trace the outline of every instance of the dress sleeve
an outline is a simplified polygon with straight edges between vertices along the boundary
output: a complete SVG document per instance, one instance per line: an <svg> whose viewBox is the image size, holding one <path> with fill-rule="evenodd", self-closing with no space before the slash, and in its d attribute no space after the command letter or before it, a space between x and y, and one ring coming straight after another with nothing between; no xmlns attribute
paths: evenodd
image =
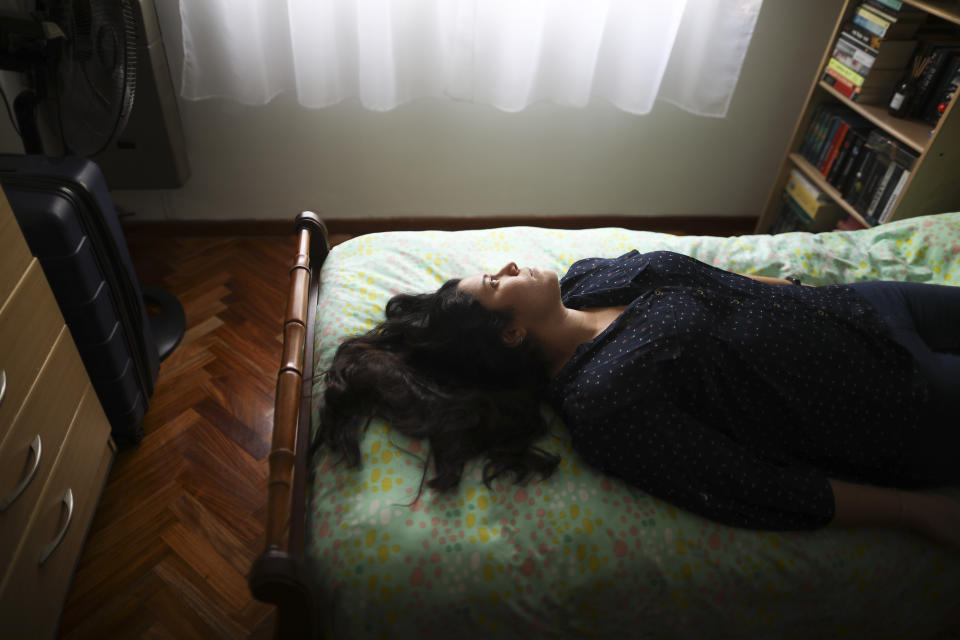
<svg viewBox="0 0 960 640"><path fill-rule="evenodd" d="M620 413L616 430L594 424L588 432L593 442L578 448L584 460L597 468L673 505L726 525L751 529L778 530L810 530L824 527L833 519L835 508L834 496L826 475L812 467L781 464L763 457L721 432L707 427L694 417L662 405L653 410L642 406Z"/></svg>

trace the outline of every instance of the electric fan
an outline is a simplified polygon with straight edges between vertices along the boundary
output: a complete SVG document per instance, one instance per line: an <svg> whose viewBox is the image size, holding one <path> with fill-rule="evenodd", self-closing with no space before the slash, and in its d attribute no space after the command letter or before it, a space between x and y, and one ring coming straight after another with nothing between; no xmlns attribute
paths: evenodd
<svg viewBox="0 0 960 640"><path fill-rule="evenodd" d="M113 143L124 129L133 105L136 86L136 16L130 0L55 0L48 2L38 2L36 11L28 17L12 15L0 16L0 68L25 73L27 87L18 94L14 102L17 122L27 153L42 153L42 146L37 125L38 108L50 107L65 151L69 154L88 157L97 153Z"/></svg>

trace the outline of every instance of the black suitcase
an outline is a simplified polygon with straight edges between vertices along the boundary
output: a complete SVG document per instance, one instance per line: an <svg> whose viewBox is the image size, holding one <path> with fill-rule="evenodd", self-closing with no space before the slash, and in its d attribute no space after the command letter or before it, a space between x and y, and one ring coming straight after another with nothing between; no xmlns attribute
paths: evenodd
<svg viewBox="0 0 960 640"><path fill-rule="evenodd" d="M40 262L76 344L116 439L138 442L143 434L141 423L152 395L159 368L160 356L144 300L104 177L96 164L84 158L11 155L0 154L0 182L31 250Z"/></svg>

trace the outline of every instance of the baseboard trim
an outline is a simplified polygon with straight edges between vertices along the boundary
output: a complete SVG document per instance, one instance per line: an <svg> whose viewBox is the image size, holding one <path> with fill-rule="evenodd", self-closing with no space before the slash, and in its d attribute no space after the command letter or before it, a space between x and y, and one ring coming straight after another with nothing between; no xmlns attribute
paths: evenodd
<svg viewBox="0 0 960 640"><path fill-rule="evenodd" d="M754 233L757 218L752 216L603 216L525 216L435 217L369 218L323 218L331 235L345 234L353 236L386 231L408 231L439 230L450 231L517 226L528 226L563 229L582 229L608 227L692 235L730 236ZM149 233L166 236L265 236L290 235L296 231L292 216L290 220L173 221L146 221L122 220L123 229L135 233Z"/></svg>

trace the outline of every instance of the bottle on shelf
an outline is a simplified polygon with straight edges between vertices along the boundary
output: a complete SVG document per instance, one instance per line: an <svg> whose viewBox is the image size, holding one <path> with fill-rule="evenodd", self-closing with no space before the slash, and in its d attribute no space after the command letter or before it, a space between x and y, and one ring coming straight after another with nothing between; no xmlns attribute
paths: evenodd
<svg viewBox="0 0 960 640"><path fill-rule="evenodd" d="M918 82L926 67L931 62L929 57L924 58L916 56L912 66L905 69L904 74L898 82L888 105L888 113L892 116L903 119L909 115L918 87Z"/></svg>

